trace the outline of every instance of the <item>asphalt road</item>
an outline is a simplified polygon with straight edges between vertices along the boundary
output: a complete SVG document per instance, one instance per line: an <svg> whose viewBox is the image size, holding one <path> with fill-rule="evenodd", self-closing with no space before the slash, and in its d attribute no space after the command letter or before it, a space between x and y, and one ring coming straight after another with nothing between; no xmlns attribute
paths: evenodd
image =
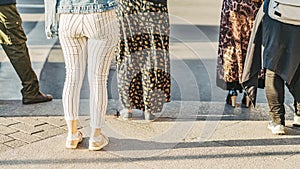
<svg viewBox="0 0 300 169"><path fill-rule="evenodd" d="M202 1L188 0L183 2L178 0L169 1L169 7L171 22L171 39L170 48L171 66L172 86L171 93L172 95L171 100L190 101L217 101L224 102L226 92L216 87L215 82L215 74L217 50L219 20L221 4L221 1ZM61 99L62 92L65 75L65 67L58 38L57 41L50 51L39 75L42 92L51 93L55 99ZM30 15L40 15L44 13L43 0L17 0L20 13ZM41 20L25 19L23 23L26 35L36 31L43 35L43 27L38 24L44 23ZM111 69L109 76L108 88L109 98L118 98L116 75L115 70ZM41 38L37 35L30 35L28 44L34 46L48 42L45 37ZM81 98L88 98L89 92L87 78L85 78L82 89ZM266 102L264 91L260 91L258 98L258 102ZM291 95L287 92L286 102L292 102ZM34 36L35 38L33 42L30 41ZM9 93L3 98L8 98ZM35 59L31 60L35 64ZM39 46L34 49L38 50ZM3 65L9 63L1 63Z"/></svg>

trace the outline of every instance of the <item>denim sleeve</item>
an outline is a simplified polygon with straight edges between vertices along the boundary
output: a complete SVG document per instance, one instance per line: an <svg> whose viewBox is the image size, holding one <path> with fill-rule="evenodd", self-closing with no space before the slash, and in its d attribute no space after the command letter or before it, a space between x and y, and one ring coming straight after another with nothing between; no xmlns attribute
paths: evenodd
<svg viewBox="0 0 300 169"><path fill-rule="evenodd" d="M265 14L268 10L270 0L264 0L263 12L264 10Z"/></svg>
<svg viewBox="0 0 300 169"><path fill-rule="evenodd" d="M45 6L45 32L48 39L56 37L58 34L58 20L57 16L56 9L57 0L44 0Z"/></svg>

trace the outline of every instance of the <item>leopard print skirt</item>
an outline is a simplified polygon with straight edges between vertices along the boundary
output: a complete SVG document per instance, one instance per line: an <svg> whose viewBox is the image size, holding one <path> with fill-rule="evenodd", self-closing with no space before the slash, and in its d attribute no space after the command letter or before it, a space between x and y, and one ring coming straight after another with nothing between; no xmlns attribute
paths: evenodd
<svg viewBox="0 0 300 169"><path fill-rule="evenodd" d="M120 25L120 39L117 51L116 61L118 85L120 100L124 109L139 109L151 113L161 112L163 104L170 101L170 89L171 85L170 74L169 43L169 39L170 29L167 2L166 0L120 0L117 12Z"/></svg>
<svg viewBox="0 0 300 169"><path fill-rule="evenodd" d="M235 89L240 90L242 89L240 82L241 82L244 65L248 44L250 38L251 32L256 15L259 9L262 4L262 0L223 0L223 4L222 9L220 25L219 42L218 50L217 67L217 86L225 90Z"/></svg>

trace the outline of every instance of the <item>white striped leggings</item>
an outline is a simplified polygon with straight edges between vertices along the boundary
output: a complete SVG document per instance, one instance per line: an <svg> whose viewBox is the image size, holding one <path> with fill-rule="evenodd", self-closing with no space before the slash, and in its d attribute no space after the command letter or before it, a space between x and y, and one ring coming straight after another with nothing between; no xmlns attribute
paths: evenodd
<svg viewBox="0 0 300 169"><path fill-rule="evenodd" d="M118 40L118 25L116 15L114 10L110 10L102 13L78 14L60 14L59 37L65 61L66 71L66 77L62 96L64 112L66 120L78 120L78 116L80 96L80 92L87 64L88 66L88 79L90 91L90 117L91 121L90 124L92 128L100 128L102 124L102 121L106 112L108 99L107 92L107 80L111 61L114 56L113 51L114 53L115 46Z"/></svg>

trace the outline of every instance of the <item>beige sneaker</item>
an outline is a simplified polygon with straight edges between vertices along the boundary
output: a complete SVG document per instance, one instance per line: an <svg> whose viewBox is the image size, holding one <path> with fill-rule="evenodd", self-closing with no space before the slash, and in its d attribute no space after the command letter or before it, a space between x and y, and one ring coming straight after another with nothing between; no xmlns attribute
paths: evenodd
<svg viewBox="0 0 300 169"><path fill-rule="evenodd" d="M279 135L284 135L285 133L285 127L283 125L277 124L272 123L274 122L269 122L268 126L268 130L269 128L272 132L272 134Z"/></svg>
<svg viewBox="0 0 300 169"><path fill-rule="evenodd" d="M78 130L75 134L69 135L67 137L66 144L66 148L71 149L76 149L79 143L82 142L83 138L82 133L79 131Z"/></svg>
<svg viewBox="0 0 300 169"><path fill-rule="evenodd" d="M300 116L299 116L295 114L294 117L293 126L295 126L300 127Z"/></svg>
<svg viewBox="0 0 300 169"><path fill-rule="evenodd" d="M109 139L105 136L102 134L101 134L97 137L91 137L89 141L89 150L95 151L100 150L107 145L108 145L109 141Z"/></svg>

